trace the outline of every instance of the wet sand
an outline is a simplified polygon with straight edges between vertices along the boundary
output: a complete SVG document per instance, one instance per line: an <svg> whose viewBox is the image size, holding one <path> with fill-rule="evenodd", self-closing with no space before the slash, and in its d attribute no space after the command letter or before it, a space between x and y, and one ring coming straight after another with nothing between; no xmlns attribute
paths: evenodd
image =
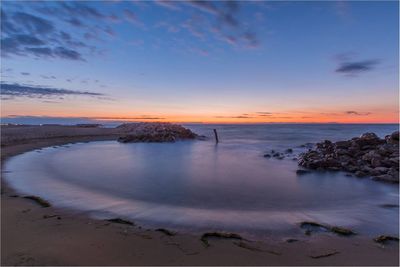
<svg viewBox="0 0 400 267"><path fill-rule="evenodd" d="M254 240L244 241L229 239L209 239L210 246L206 248L198 235L180 234L170 236L162 232L142 228L138 225L127 225L89 218L85 215L54 207L43 208L33 201L17 195L2 179L1 204L1 265L8 265L363 265L384 265L399 266L399 243L383 245L374 242L371 237L359 235L352 237L343 237L327 233L319 233L303 237L295 242L286 242L291 236L284 236L280 239L260 242ZM119 133L114 129L90 128L63 126L1 126L1 160L2 164L10 157L38 148L77 142L108 140L115 140Z"/></svg>

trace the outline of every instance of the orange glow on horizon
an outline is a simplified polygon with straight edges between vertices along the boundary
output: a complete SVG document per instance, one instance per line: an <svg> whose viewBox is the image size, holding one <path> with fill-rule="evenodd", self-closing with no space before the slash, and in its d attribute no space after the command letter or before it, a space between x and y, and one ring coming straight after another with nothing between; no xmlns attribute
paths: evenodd
<svg viewBox="0 0 400 267"><path fill-rule="evenodd" d="M43 114L28 115L29 116L48 117L77 118L84 118L102 121L140 122L161 122L184 123L198 123L243 124L270 123L399 123L399 118L398 113L379 113L368 115L360 115L342 114L340 113L323 115L309 112L311 113L306 116L304 114L288 113L271 114L267 116L262 114L253 114L234 116L190 115L172 115L158 114L151 116L130 115L112 116L93 116L62 114L54 114L50 116ZM27 116L27 115L17 115L6 115L2 117L6 118L22 116Z"/></svg>

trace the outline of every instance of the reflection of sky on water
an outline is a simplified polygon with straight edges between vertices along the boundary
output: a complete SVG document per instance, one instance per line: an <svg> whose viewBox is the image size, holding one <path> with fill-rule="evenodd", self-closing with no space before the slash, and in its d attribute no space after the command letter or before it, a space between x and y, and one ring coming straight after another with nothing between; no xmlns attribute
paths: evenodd
<svg viewBox="0 0 400 267"><path fill-rule="evenodd" d="M398 187L365 179L346 177L343 173L323 172L315 172L301 176L296 176L297 163L289 157L283 160L269 159L262 157L263 153L272 149L280 149L254 137L252 142L258 146L235 142L238 138L233 133L225 134L221 130L224 141L217 146L211 141L180 142L171 144L121 144L113 141L78 144L65 147L43 149L41 153L29 152L9 160L5 168L12 172L6 174L7 180L16 188L24 193L38 195L48 199L56 205L90 212L96 216L115 216L126 217L150 226L164 226L192 230L206 228L236 230L251 234L274 230L293 231L300 220L316 220L328 223L354 227L357 231L378 234L384 229L386 233L398 233L398 208L386 209L378 205L398 202ZM288 141L283 143L287 148Z"/></svg>

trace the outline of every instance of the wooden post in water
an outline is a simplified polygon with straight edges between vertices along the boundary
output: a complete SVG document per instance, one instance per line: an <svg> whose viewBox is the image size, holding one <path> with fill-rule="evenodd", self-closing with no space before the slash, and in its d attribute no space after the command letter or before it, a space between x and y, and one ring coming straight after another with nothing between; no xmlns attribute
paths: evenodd
<svg viewBox="0 0 400 267"><path fill-rule="evenodd" d="M215 137L216 143L219 143L219 138L218 137L217 130L215 129L213 129Z"/></svg>

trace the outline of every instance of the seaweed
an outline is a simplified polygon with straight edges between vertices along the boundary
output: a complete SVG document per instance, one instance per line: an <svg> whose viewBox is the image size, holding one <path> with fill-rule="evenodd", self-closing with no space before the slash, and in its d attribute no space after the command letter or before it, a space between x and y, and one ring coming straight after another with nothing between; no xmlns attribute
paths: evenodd
<svg viewBox="0 0 400 267"><path fill-rule="evenodd" d="M397 204L383 204L381 205L380 206L380 207L387 208L399 208L399 205Z"/></svg>
<svg viewBox="0 0 400 267"><path fill-rule="evenodd" d="M212 237L215 238L234 239L243 240L243 238L239 235L234 233L218 232L207 232L203 234L200 239L206 247L209 247L210 245L208 241L208 238Z"/></svg>
<svg viewBox="0 0 400 267"><path fill-rule="evenodd" d="M399 242L399 238L397 237L385 235L380 235L379 237L375 238L374 239L375 242L384 244L385 243L388 241L394 241Z"/></svg>
<svg viewBox="0 0 400 267"><path fill-rule="evenodd" d="M51 204L47 201L37 196L31 195L29 196L24 196L24 198L29 199L34 201L43 207L46 208L51 206Z"/></svg>
<svg viewBox="0 0 400 267"><path fill-rule="evenodd" d="M348 235L353 235L357 234L353 231L349 229L344 228L336 226L334 226L330 228L330 231L335 233L339 235L350 236Z"/></svg>
<svg viewBox="0 0 400 267"><path fill-rule="evenodd" d="M239 247L253 251L260 252L264 251L263 250L257 247L251 246L248 244L244 242L240 241L241 242L235 242L233 243Z"/></svg>
<svg viewBox="0 0 400 267"><path fill-rule="evenodd" d="M134 223L128 220L126 220L119 218L113 218L111 219L110 219L105 220L111 222L116 223L130 225L134 225Z"/></svg>
<svg viewBox="0 0 400 267"><path fill-rule="evenodd" d="M330 253L323 254L312 256L310 256L311 258L316 259L327 257L335 255L341 253L337 251L332 251L334 252L328 252Z"/></svg>
<svg viewBox="0 0 400 267"><path fill-rule="evenodd" d="M356 232L353 231L349 229L337 226L333 226L322 224L316 222L308 221L304 221L306 222L301 222L300 225L301 228L306 228L306 232L305 233L306 235L310 235L313 231L312 227L313 228L317 228L324 231L335 233L335 234L345 236L356 235Z"/></svg>
<svg viewBox="0 0 400 267"><path fill-rule="evenodd" d="M167 229L161 228L159 228L154 231L156 231L161 232L168 236L175 236L176 234L176 232L171 231Z"/></svg>

